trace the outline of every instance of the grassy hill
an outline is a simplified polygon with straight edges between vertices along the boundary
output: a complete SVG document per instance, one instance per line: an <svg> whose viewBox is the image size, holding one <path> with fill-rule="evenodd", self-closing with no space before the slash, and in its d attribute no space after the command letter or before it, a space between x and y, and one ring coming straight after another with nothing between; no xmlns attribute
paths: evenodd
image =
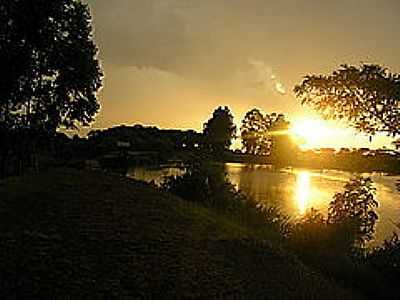
<svg viewBox="0 0 400 300"><path fill-rule="evenodd" d="M352 291L344 290L281 249L274 240L258 240L251 230L214 211L161 192L146 184L115 176L65 169L57 169L37 175L10 179L0 185L0 298L94 298L181 298L316 299L353 299L359 296Z"/></svg>

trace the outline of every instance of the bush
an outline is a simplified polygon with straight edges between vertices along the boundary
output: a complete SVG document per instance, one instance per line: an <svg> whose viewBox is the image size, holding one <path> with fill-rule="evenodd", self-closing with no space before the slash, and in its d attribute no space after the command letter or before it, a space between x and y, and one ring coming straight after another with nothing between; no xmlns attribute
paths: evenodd
<svg viewBox="0 0 400 300"><path fill-rule="evenodd" d="M379 298L385 293L386 285L381 276L367 262L365 258L366 253L365 248L366 242L372 239L375 227L375 223L378 217L374 209L378 206L375 197L371 179L358 176L346 183L343 192L335 194L328 208L328 215L326 219L318 210L312 209L308 212L293 226L288 239L288 245L303 261L340 282L347 287L356 287L372 297Z"/></svg>
<svg viewBox="0 0 400 300"><path fill-rule="evenodd" d="M358 254L364 254L366 242L372 239L375 228L375 224L378 217L374 209L378 206L374 193L375 191L371 179L358 176L351 179L344 187L344 191L334 195L328 209L328 217L326 218L316 210L312 209L298 222L295 225L290 236L290 243L293 248L303 253L325 255L340 255L344 256Z"/></svg>
<svg viewBox="0 0 400 300"><path fill-rule="evenodd" d="M184 175L180 176L173 176L166 178L161 188L188 201L193 201L212 208L244 225L252 228L254 232L261 234L275 232L279 238L285 237L289 231L289 218L281 213L279 209L258 203L237 190L235 186L230 183L221 165L214 165L198 162L192 164Z"/></svg>
<svg viewBox="0 0 400 300"><path fill-rule="evenodd" d="M397 234L395 232L390 240L385 240L383 245L374 249L368 254L367 259L370 264L376 269L385 275L385 277L395 282L399 282L400 278L400 240Z"/></svg>
<svg viewBox="0 0 400 300"><path fill-rule="evenodd" d="M262 203L258 203L238 191L228 180L220 166L197 163L191 166L185 175L177 177L169 177L163 184L164 189L179 196L184 199L205 205L249 228L253 235L259 238L280 241L301 258L304 262L349 288L357 288L366 295L373 298L381 298L387 294L393 294L392 287L387 284L377 269L394 278L399 279L400 251L400 243L398 239L385 243L384 247L377 249L366 258L365 245L373 236L377 216L375 209L378 204L374 196L374 189L370 178L355 177L345 184L343 192L335 194L329 206L327 218L315 209L310 210L296 223L289 222L289 218L283 214L275 207L270 207Z"/></svg>
<svg viewBox="0 0 400 300"><path fill-rule="evenodd" d="M347 232L347 242L359 248L363 248L367 242L371 240L375 231L375 226L378 216L375 210L378 206L378 202L375 199L375 193L376 189L373 186L373 181L369 178L364 178L361 176L357 176L344 185L344 192L335 194L332 201L329 206L328 213L328 223L337 226L341 232Z"/></svg>

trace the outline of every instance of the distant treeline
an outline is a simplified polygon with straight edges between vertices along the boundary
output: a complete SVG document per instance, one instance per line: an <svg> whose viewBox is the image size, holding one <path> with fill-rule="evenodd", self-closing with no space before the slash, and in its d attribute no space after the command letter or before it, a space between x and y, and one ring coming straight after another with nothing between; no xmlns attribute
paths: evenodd
<svg viewBox="0 0 400 300"><path fill-rule="evenodd" d="M85 166L85 160L95 160L101 163L106 161L109 166L131 163L156 164L174 161L190 161L197 158L216 161L270 164L280 167L302 167L322 169L339 169L360 172L383 171L381 172L399 173L400 167L397 152L386 150L370 150L366 148L352 150L344 148L337 152L330 148L315 150L303 151L293 142L289 132L290 124L282 113L263 114L259 109L252 109L245 116L242 122L239 136L233 121L233 117L228 107L219 107L214 111L212 116L204 125L202 133L192 130L162 129L152 126L134 125L130 126L121 125L106 129L92 130L86 137L82 138L77 136L69 137L64 133L60 132L49 134L45 132L33 134L25 130L2 130L2 140L6 142L2 145L0 153L0 169L2 176L16 175L21 174L23 170L35 170L56 164ZM233 139L240 137L242 142L242 148L232 151L230 147Z"/></svg>
<svg viewBox="0 0 400 300"><path fill-rule="evenodd" d="M92 147L92 156L99 156L109 154L114 151L149 151L158 152L161 159L166 160L176 158L182 151L187 153L197 151L204 143L204 136L200 133L190 130L160 129L156 127L147 127L140 125L127 126L123 125L102 130L96 130L89 132L87 140Z"/></svg>

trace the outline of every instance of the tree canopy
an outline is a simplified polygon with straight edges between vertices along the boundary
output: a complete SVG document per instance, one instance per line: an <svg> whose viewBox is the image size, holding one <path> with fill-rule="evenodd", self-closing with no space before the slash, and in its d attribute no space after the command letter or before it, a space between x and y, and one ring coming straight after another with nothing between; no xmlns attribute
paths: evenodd
<svg viewBox="0 0 400 300"><path fill-rule="evenodd" d="M344 192L335 194L329 206L328 215L328 222L333 224L344 223L355 226L355 238L361 243L372 240L375 227L378 217L376 210L379 204L375 198L375 194L376 190L371 179L358 176L351 179L344 187Z"/></svg>
<svg viewBox="0 0 400 300"><path fill-rule="evenodd" d="M229 149L232 143L232 139L235 137L236 131L236 126L233 121L233 116L231 112L227 106L224 107L220 106L213 112L213 116L204 124L203 133L205 137L205 141L212 152L217 155L221 155L223 151Z"/></svg>
<svg viewBox="0 0 400 300"><path fill-rule="evenodd" d="M271 155L276 160L283 161L290 160L290 159L297 149L288 132L290 125L283 114L272 113L270 114L263 114L260 110L255 108L247 112L242 122L241 130L241 134L243 149L246 153L256 155Z"/></svg>
<svg viewBox="0 0 400 300"><path fill-rule="evenodd" d="M245 117L242 121L241 132L241 137L244 151L249 154L258 155L267 155L269 151L270 140L268 135L268 131L270 126L269 118L263 115L259 109L254 108L246 113Z"/></svg>
<svg viewBox="0 0 400 300"><path fill-rule="evenodd" d="M308 104L326 118L331 119L342 119L346 121L353 127L368 134L373 135L378 132L384 132L390 135L395 136L400 133L400 74L391 73L386 69L379 65L369 64L363 64L359 66L342 65L330 75L307 75L302 82L294 88L294 92L303 104Z"/></svg>
<svg viewBox="0 0 400 300"><path fill-rule="evenodd" d="M75 0L0 0L0 59L2 67L0 71L0 123L4 126L10 128L23 128L38 129L53 133L59 127L75 128L78 124L87 125L92 121L99 108L97 94L102 84L102 72L97 56L98 51L93 40L91 22L91 16L87 5Z"/></svg>

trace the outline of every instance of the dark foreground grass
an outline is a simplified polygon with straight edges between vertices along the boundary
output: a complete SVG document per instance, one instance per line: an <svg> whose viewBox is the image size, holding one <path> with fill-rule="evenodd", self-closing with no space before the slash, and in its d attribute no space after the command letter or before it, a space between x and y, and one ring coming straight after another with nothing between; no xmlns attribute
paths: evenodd
<svg viewBox="0 0 400 300"><path fill-rule="evenodd" d="M248 228L217 212L195 204L184 201L167 193L162 193L148 185L128 179L95 173L63 169L58 169L37 175L6 180L0 187L0 298L127 298L189 298L308 299L354 299L359 297L355 291L343 289L303 264L280 248L272 238L261 239Z"/></svg>

